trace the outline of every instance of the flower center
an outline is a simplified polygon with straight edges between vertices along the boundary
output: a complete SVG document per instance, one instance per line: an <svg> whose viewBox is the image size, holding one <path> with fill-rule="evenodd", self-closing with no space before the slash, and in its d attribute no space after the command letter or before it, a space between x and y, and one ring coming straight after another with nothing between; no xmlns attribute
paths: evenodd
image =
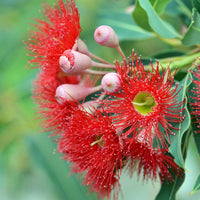
<svg viewBox="0 0 200 200"><path fill-rule="evenodd" d="M139 92L135 97L133 101L132 102L133 105L136 111L143 115L147 115L151 113L152 111L153 113L153 109L157 104L154 98L149 92Z"/></svg>
<svg viewBox="0 0 200 200"><path fill-rule="evenodd" d="M104 143L101 137L102 137L102 135L98 136L100 135L96 136L95 137L95 141L90 144L92 146L96 144L98 144L101 148L104 144Z"/></svg>

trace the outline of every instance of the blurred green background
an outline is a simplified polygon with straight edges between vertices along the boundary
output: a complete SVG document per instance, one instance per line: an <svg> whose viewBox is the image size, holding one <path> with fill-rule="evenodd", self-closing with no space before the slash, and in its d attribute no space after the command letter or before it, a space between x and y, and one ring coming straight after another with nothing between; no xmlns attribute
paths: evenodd
<svg viewBox="0 0 200 200"><path fill-rule="evenodd" d="M48 133L42 133L42 129L38 125L39 121L36 119L35 110L36 106L33 102L31 95L32 82L36 76L37 69L26 68L28 58L23 41L28 39L28 30L32 27L28 24L32 22L31 18L39 17L41 14L37 11L42 9L42 0L0 0L0 99L0 199L3 200L48 200L89 200L97 199L96 194L88 194L87 188L81 185L81 180L75 175L70 176L70 171L69 164L61 160L61 155L54 153L56 147L51 138L48 137ZM85 40L89 48L98 55L103 57L111 61L118 58L113 50L98 46L94 41L93 36L93 32L97 26L104 23L104 19L109 19L109 12L105 11L112 6L116 11L121 8L120 12L124 12L125 7L129 5L131 1L125 0L110 0L112 1L100 0L96 1L90 0L77 0L77 4L81 15L81 25L83 30L81 35L83 40ZM135 174L131 180L124 173L121 179L124 200L142 200L144 199L153 200L160 187L159 183L145 183L139 182ZM122 42L122 47L129 56L133 45L137 52L147 56L152 56L152 52L157 53L161 47L166 50L170 48L151 35L145 34L139 39ZM189 163L188 173L190 172L188 182L179 193L179 200L197 199L200 195L198 193L190 197L189 195L192 186L190 182L194 183L196 175L199 171L199 161L192 160L192 155L186 163ZM146 40L155 45L148 47L145 46ZM118 33L120 38L123 39L123 34L119 28ZM192 154L197 153L195 149L191 148ZM51 0L47 0L52 5L55 1Z"/></svg>

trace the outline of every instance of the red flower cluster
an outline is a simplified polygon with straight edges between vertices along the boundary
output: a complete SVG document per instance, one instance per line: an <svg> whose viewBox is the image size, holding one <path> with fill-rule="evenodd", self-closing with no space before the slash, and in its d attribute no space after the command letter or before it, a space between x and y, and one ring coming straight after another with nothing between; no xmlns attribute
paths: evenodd
<svg viewBox="0 0 200 200"><path fill-rule="evenodd" d="M99 192L99 197L110 198L112 190L116 200L120 187L119 180L122 169L127 166L133 174L133 169L137 169L138 174L143 174L144 179L155 179L159 176L161 180L173 181L173 173L180 176L182 171L175 163L168 151L170 143L169 135L174 135L174 128L173 123L180 123L182 119L182 102L177 102L177 97L179 92L169 69L159 71L161 67L158 62L155 68L152 64L151 69L145 69L140 59L133 52L132 61L127 61L119 46L119 40L111 27L103 26L99 27L94 36L103 42L98 43L117 49L124 60L122 66L117 61L115 66L102 59L97 57L90 53L85 45L79 38L80 33L79 16L74 0L65 2L58 0L58 4L51 8L48 4L44 3L44 20L37 19L37 24L33 25L39 30L31 32L31 38L27 44L30 55L34 58L29 62L35 64L41 69L34 86L34 97L39 106L39 111L43 118L42 126L48 131L53 131L57 137L58 151L63 153L65 159L72 163L72 171L83 175L83 183L90 186L91 191ZM86 97L103 88L98 98L94 97L91 101L85 101ZM107 68L113 72L105 71L98 68ZM90 60L93 58L100 61L100 63ZM95 86L101 78L101 85ZM88 68L96 66L95 70Z"/></svg>

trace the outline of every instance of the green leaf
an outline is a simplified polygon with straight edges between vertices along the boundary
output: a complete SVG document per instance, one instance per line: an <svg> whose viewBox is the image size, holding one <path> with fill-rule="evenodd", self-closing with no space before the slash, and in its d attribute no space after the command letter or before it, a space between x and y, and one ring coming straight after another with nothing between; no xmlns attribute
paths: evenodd
<svg viewBox="0 0 200 200"><path fill-rule="evenodd" d="M133 13L133 17L137 24L146 30L155 32L159 35L165 38L179 38L181 37L179 33L177 33L175 29L169 24L160 18L156 11L149 1L150 0L138 0L136 4L136 8L135 8ZM158 10L162 10L161 8L157 7ZM164 4L160 4L162 8Z"/></svg>
<svg viewBox="0 0 200 200"><path fill-rule="evenodd" d="M38 136L31 137L29 147L30 145L30 150L31 154L40 167L40 168L44 170L52 183L54 185L55 191L56 192L57 192L58 199L66 199L92 200L96 199L96 195L94 193L89 195L85 186L81 185L81 181L74 175L73 175L69 177L70 172L70 168L68 163L61 160L62 155L53 153L53 151L55 151L56 146L47 136L43 135L36 135Z"/></svg>
<svg viewBox="0 0 200 200"><path fill-rule="evenodd" d="M200 15L195 8L194 8L192 12L192 18L191 23L189 27L184 35L183 39L182 40L183 45L188 46L197 45L195 44L200 44Z"/></svg>
<svg viewBox="0 0 200 200"><path fill-rule="evenodd" d="M141 6L139 0L137 0L134 11L133 10L132 16L134 20L139 26L145 30L149 31L151 32L152 30L150 24L149 26L148 16L146 12Z"/></svg>
<svg viewBox="0 0 200 200"><path fill-rule="evenodd" d="M150 24L149 26L148 16L146 12L140 5L139 1L137 1L136 4L134 11L132 14L134 19L139 26L148 31L152 31ZM156 13L160 14L164 9L167 4L170 0L150 0L150 2L152 6Z"/></svg>
<svg viewBox="0 0 200 200"><path fill-rule="evenodd" d="M191 195L196 192L200 190L200 174L196 180L195 184L191 193Z"/></svg>
<svg viewBox="0 0 200 200"><path fill-rule="evenodd" d="M103 11L99 12L101 13L98 24L100 25L102 24L111 26L115 31L117 34L120 40L131 40L146 39L154 37L154 34L148 32L139 27L132 19L130 15L131 14L124 13L124 12L122 13L114 11L108 12Z"/></svg>
<svg viewBox="0 0 200 200"><path fill-rule="evenodd" d="M193 5L197 10L200 14L200 0L192 0L193 4Z"/></svg>
<svg viewBox="0 0 200 200"><path fill-rule="evenodd" d="M174 200L176 199L176 195L178 191L182 185L185 179L185 171L182 177L177 176L177 175L174 177L174 181L169 183L165 181L162 184L159 193L157 195L155 200ZM183 143L182 148L181 148L184 160L185 160L188 146L189 142L189 141L191 130L189 130L184 134L183 135L183 140L182 138Z"/></svg>
<svg viewBox="0 0 200 200"><path fill-rule="evenodd" d="M189 129L190 125L190 121L191 121L189 112L186 106L187 104L186 94L191 83L192 82L190 74L186 74L188 75L180 82L179 83L177 90L181 89L181 90L178 97L178 102L182 102L185 98L185 101L182 107L186 107L182 114L182 115L186 117L184 118L183 122L176 125L177 130L174 131L175 135L174 136L170 136L171 144L170 148L169 149L170 152L173 156L175 161L180 167L184 169L184 165L185 165L184 161L186 157L186 154L189 141L189 137L191 133L191 129ZM163 182L160 190L156 198L156 200L175 200L176 198L176 194L179 189L184 181L185 175L185 173L181 178L176 175L173 182L172 183L168 183L165 181Z"/></svg>
<svg viewBox="0 0 200 200"><path fill-rule="evenodd" d="M182 15L184 16L188 16L186 17L191 18L192 14L191 12L192 8L191 2L187 0L176 0L172 1L173 7L175 7L176 7L177 11L176 9L176 14ZM173 9L175 8L171 8ZM183 19L184 21L184 18Z"/></svg>
<svg viewBox="0 0 200 200"><path fill-rule="evenodd" d="M177 175L173 183L168 183L165 181L162 183L161 188L155 200L175 200L176 193L182 184L184 180L185 176L185 175L180 179Z"/></svg>
<svg viewBox="0 0 200 200"><path fill-rule="evenodd" d="M171 0L150 0L150 1L152 5L152 6L157 13L159 14L163 12L166 6Z"/></svg>
<svg viewBox="0 0 200 200"><path fill-rule="evenodd" d="M194 132L193 131L194 138L196 145L199 155L200 155L200 134L196 134L195 131L196 128L197 130L197 125L193 123L192 124L192 128ZM199 131L199 128L198 129Z"/></svg>
<svg viewBox="0 0 200 200"><path fill-rule="evenodd" d="M184 116L184 120L180 123L175 126L178 129L174 131L175 135L170 137L171 143L169 150L170 152L174 157L175 162L181 167L184 168L184 162L183 155L181 147L181 144L183 144L182 138L184 134L188 129L190 127L191 119L191 118L188 110L186 106L183 112L182 111L182 116ZM186 74L188 75L179 83L177 90L178 90L182 87L178 97L178 102L180 102L184 100L185 98L185 101L182 107L183 107L188 104L187 103L186 95L188 88L192 81L191 78L190 74Z"/></svg>
<svg viewBox="0 0 200 200"><path fill-rule="evenodd" d="M197 118L194 116L192 116L191 121L192 119L191 127L192 125L193 134L196 145L199 155L200 155L200 134L196 134L196 131L199 130L198 123L196 123ZM189 103L194 103L192 102L194 102L193 98L195 94L196 93L190 92L196 87L194 83L192 82L189 87ZM192 78L192 79L196 79L193 73L190 73L190 74ZM190 105L189 107L191 113L193 111L191 105L189 104ZM194 72L195 70L195 66L193 69L189 69Z"/></svg>

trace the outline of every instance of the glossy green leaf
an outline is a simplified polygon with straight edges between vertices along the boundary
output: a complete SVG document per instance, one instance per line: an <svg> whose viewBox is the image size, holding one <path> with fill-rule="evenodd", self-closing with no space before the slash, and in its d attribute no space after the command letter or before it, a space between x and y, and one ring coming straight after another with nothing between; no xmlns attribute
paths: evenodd
<svg viewBox="0 0 200 200"><path fill-rule="evenodd" d="M136 4L134 11L132 14L134 19L139 26L148 31L152 31L151 27L149 23L148 16L145 10L145 9L142 8L139 1L137 1ZM152 6L156 13L158 13L158 14L162 12L167 4L170 0L150 0L150 2Z"/></svg>
<svg viewBox="0 0 200 200"><path fill-rule="evenodd" d="M184 161L186 157L187 148L189 141L189 137L191 133L191 130L189 129L190 125L190 121L191 121L189 112L186 106L182 114L182 115L186 117L184 118L183 122L176 125L177 130L174 131L175 135L174 136L170 136L171 144L170 148L169 149L170 152L173 156L175 161L178 165L184 169L185 164ZM160 191L157 196L155 200L174 200L176 199L176 195L182 184L184 182L185 174L181 177L175 176L174 181L168 184L165 180L162 184ZM178 102L184 101L182 100L186 99L185 100L183 107L187 105L187 103L186 94L191 83L191 77L189 73L179 84L177 90L181 89L180 93L179 91Z"/></svg>
<svg viewBox="0 0 200 200"><path fill-rule="evenodd" d="M133 13L133 17L138 25L145 29L145 30L157 32L156 33L159 35L165 38L179 38L181 37L179 33L177 33L175 29L169 24L160 18L153 6L151 4L149 0L138 0L136 4L136 8L135 8Z"/></svg>
<svg viewBox="0 0 200 200"><path fill-rule="evenodd" d="M192 127L193 134L196 145L199 155L200 155L200 134L196 134L196 131L200 129L197 127L198 125L196 122L196 117L193 115L191 119L192 119L191 127ZM189 87L189 106L191 112L192 110L192 108L190 103L193 103L194 102L193 97L195 94L192 92L190 92L194 89L195 85L193 82L192 82ZM190 74L193 80L194 78L195 80L195 77L193 73L190 73ZM191 68L191 71L195 71L195 66L192 70Z"/></svg>
<svg viewBox="0 0 200 200"><path fill-rule="evenodd" d="M182 40L182 43L186 46L190 46L198 44L200 44L200 15L194 7L192 14L192 20L189 27L186 32Z"/></svg>
<svg viewBox="0 0 200 200"><path fill-rule="evenodd" d="M193 131L194 137L194 138L196 145L199 155L200 155L200 134L196 134L195 131L196 129L197 131L197 125L196 124L192 124L192 126L194 133ZM199 129L199 128L198 127L198 129Z"/></svg>
<svg viewBox="0 0 200 200"><path fill-rule="evenodd" d="M151 32L152 30L150 24L149 26L148 16L146 12L141 6L139 0L137 0L134 11L133 11L132 15L134 20L138 25L139 26L145 30L149 31Z"/></svg>
<svg viewBox="0 0 200 200"><path fill-rule="evenodd" d="M157 13L160 14L162 11L163 13L163 9L164 10L166 6L171 0L150 0L150 1L152 5L152 6Z"/></svg>
<svg viewBox="0 0 200 200"><path fill-rule="evenodd" d="M191 193L191 195L196 192L200 190L200 175L199 175L196 180L195 184Z"/></svg>
<svg viewBox="0 0 200 200"><path fill-rule="evenodd" d="M114 29L118 36L120 40L132 40L145 39L154 37L154 34L148 32L139 27L132 19L130 15L131 14L116 12L111 11L113 12L101 12L101 14L99 20L99 25L103 25L102 24L111 26Z"/></svg>
<svg viewBox="0 0 200 200"><path fill-rule="evenodd" d="M163 182L160 190L155 200L175 200L176 194L178 190L181 186L184 180L185 176L185 175L180 179L177 175L175 178L174 182L170 182L168 183L165 181Z"/></svg>
<svg viewBox="0 0 200 200"><path fill-rule="evenodd" d="M183 155L181 147L181 143L182 144L184 145L182 140L184 133L188 130L189 126L190 128L191 118L188 110L186 106L183 112L182 111L182 116L184 116L184 121L183 119L182 123L176 124L176 126L177 130L174 130L175 135L170 137L171 143L169 150L170 152L174 157L175 161L180 167L184 168L184 162ZM182 107L186 105L187 105L187 100L186 95L188 88L192 81L191 82L191 77L189 73L179 84L177 89L180 90L178 89L182 88L180 92L179 91L178 102L179 102L183 101L185 98L185 101Z"/></svg>
<svg viewBox="0 0 200 200"><path fill-rule="evenodd" d="M177 176L177 174L174 178L174 181L167 183L169 182L164 181L161 186L159 193L157 195L155 200L176 200L176 195L178 191L182 185L185 179L185 171L182 176L182 177ZM185 161L187 152L189 141L190 136L191 132L191 130L188 130L187 132L183 134L183 139L182 137L183 144L181 148L181 149L183 156L183 158ZM174 175L173 173L172 171L172 175Z"/></svg>

